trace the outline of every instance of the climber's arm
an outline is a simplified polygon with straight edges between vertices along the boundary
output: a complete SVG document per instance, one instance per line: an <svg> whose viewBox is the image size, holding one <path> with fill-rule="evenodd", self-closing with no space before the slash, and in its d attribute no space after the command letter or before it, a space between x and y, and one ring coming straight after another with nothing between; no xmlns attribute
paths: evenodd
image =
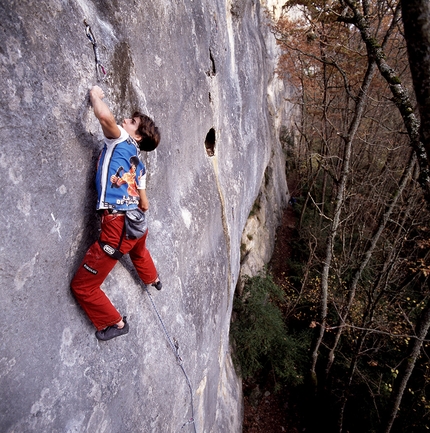
<svg viewBox="0 0 430 433"><path fill-rule="evenodd" d="M114 139L119 137L121 133L116 122L114 117L106 103L103 101L104 93L102 89L98 86L94 86L90 91L90 98L94 111L95 116L96 116L100 123L104 134L106 138L110 139Z"/></svg>
<svg viewBox="0 0 430 433"><path fill-rule="evenodd" d="M146 189L138 189L139 195L140 197L139 206L143 211L147 211L149 208L149 201L146 194Z"/></svg>

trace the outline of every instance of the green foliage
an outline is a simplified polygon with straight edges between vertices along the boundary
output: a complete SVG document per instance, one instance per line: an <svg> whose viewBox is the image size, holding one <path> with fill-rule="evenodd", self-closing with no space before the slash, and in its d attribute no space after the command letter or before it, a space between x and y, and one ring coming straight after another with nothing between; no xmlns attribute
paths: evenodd
<svg viewBox="0 0 430 433"><path fill-rule="evenodd" d="M304 378L297 367L305 365L305 349L309 344L303 336L298 337L288 334L282 315L280 307L284 299L284 293L273 281L272 277L268 274L260 274L255 277L247 279L242 295L235 298L234 305L235 320L232 322L230 334L234 347L234 359L237 370L244 379L253 377L264 370L269 369L274 375L276 380L282 383L300 384Z"/></svg>
<svg viewBox="0 0 430 433"><path fill-rule="evenodd" d="M249 214L249 217L256 215L258 215L260 211L261 207L260 201L260 197L257 197Z"/></svg>

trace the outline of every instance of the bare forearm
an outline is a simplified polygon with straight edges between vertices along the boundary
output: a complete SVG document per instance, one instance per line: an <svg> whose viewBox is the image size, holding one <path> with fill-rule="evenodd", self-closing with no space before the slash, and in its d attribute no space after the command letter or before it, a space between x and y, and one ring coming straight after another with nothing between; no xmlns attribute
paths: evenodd
<svg viewBox="0 0 430 433"><path fill-rule="evenodd" d="M147 211L149 208L149 201L146 194L146 190L144 189L138 189L140 198L139 205L139 206L143 211Z"/></svg>
<svg viewBox="0 0 430 433"><path fill-rule="evenodd" d="M93 107L94 113L96 117L100 120L106 118L114 118L108 106L102 99L104 96L104 94L99 87L93 87L90 92L90 100Z"/></svg>
<svg viewBox="0 0 430 433"><path fill-rule="evenodd" d="M104 134L107 138L117 138L120 136L120 132L114 117L106 103L103 101L104 93L102 89L98 86L94 86L90 91L90 100L92 104L95 115L99 121L102 127Z"/></svg>

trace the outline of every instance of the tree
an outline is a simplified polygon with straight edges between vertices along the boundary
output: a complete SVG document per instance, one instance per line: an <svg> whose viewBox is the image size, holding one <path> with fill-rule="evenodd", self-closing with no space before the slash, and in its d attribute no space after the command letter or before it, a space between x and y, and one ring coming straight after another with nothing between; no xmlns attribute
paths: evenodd
<svg viewBox="0 0 430 433"><path fill-rule="evenodd" d="M394 420L406 386L422 350L422 344L428 331L426 309L413 313L405 299L426 304L429 292L425 275L428 257L420 255L415 240L425 243L428 214L423 205L423 198L430 204L430 188L427 157L419 132L419 123L406 87L411 81L408 66L404 60L405 44L398 1L322 1L289 1L290 6L301 6L302 14L299 19L282 18L275 29L280 45L286 50L279 67L298 87L301 93L297 101L304 117L299 125L300 143L305 145L305 157L299 166L303 167L305 200L301 202L301 235L313 237L312 260L305 271L307 290L320 289L319 305L315 304L310 311L319 310L312 323L317 326L310 364L310 369L323 399L332 392L341 393L338 415L339 431L343 431L349 392L365 383L376 408L385 406L388 400L379 384L389 381L388 367L392 362L401 367L392 394L392 409L388 418ZM400 335L412 334L414 344L401 346ZM327 365L323 376L317 360L323 355ZM378 378L370 366L386 365ZM343 364L334 364L336 353L340 354ZM406 349L408 356L405 360L401 351ZM378 408L375 417L382 423ZM421 191L414 187L418 179ZM405 150L409 145L415 154Z"/></svg>
<svg viewBox="0 0 430 433"><path fill-rule="evenodd" d="M405 37L407 44L410 65L420 116L420 137L426 150L428 160L430 160L430 34L429 30L430 24L430 3L425 0L401 0Z"/></svg>
<svg viewBox="0 0 430 433"><path fill-rule="evenodd" d="M386 55L382 47L376 40L370 31L371 27L368 18L368 14L363 14L358 7L358 3L352 0L342 0L348 8L349 14L337 17L340 21L354 25L360 31L362 38L365 43L369 57L375 59L382 77L386 80L393 95L393 100L401 114L413 148L416 153L420 168L420 183L428 203L430 203L430 185L429 166L427 156L419 135L419 122L414 112L413 106L408 93L403 85L399 76L386 60ZM366 12L370 12L370 0L362 0L362 9ZM396 4L395 15L399 16L400 5Z"/></svg>

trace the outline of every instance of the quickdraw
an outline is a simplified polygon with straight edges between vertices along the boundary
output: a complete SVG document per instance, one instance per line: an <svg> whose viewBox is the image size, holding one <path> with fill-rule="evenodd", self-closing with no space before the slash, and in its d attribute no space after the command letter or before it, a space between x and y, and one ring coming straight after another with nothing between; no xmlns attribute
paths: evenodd
<svg viewBox="0 0 430 433"><path fill-rule="evenodd" d="M94 35L89 24L88 24L86 20L84 20L84 24L86 27L86 34L93 46L94 54L95 58L96 68L97 79L99 82L104 80L106 76L106 71L100 60L98 48L96 40Z"/></svg>

